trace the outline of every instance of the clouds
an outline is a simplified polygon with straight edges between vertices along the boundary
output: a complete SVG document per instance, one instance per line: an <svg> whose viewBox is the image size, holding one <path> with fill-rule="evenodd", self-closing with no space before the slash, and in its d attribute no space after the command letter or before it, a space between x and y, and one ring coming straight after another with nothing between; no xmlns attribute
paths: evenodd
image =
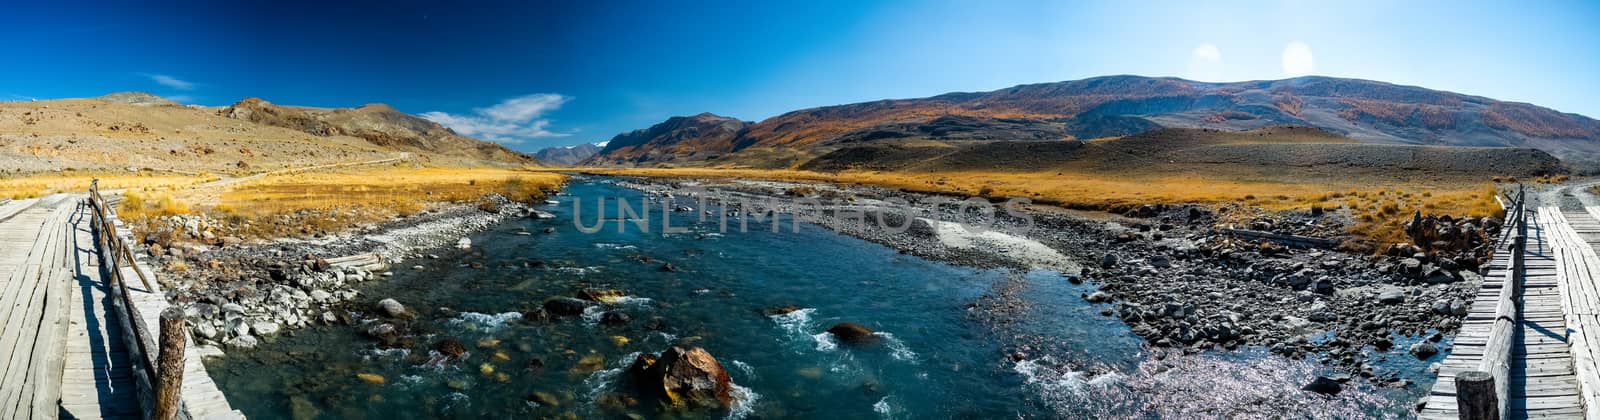
<svg viewBox="0 0 1600 420"><path fill-rule="evenodd" d="M551 93L538 93L511 98L489 107L475 108L471 114L464 115L435 111L419 114L425 118L450 128L461 134L505 144L517 144L529 139L567 136L571 134L552 131L548 128L551 122L545 114L558 109L573 98L567 96Z"/></svg>
<svg viewBox="0 0 1600 420"><path fill-rule="evenodd" d="M1290 77L1297 77L1312 74L1315 70L1315 62L1313 54L1309 45L1299 41L1294 41L1287 44L1282 52L1281 63L1284 75Z"/></svg>
<svg viewBox="0 0 1600 420"><path fill-rule="evenodd" d="M164 74L145 74L143 75L156 83L173 89L186 91L195 89L196 85L193 83L186 81Z"/></svg>
<svg viewBox="0 0 1600 420"><path fill-rule="evenodd" d="M1196 47L1191 53L1188 65L1188 77L1195 80L1208 81L1222 81L1223 75L1223 65L1221 51L1216 45L1209 43L1203 43Z"/></svg>

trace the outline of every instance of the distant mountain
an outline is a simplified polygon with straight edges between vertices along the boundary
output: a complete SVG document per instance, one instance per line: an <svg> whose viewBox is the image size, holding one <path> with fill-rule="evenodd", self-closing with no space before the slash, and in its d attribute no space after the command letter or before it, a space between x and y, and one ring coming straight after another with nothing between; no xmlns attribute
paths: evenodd
<svg viewBox="0 0 1600 420"><path fill-rule="evenodd" d="M445 158L520 165L537 163L533 157L507 148L498 144L460 135L437 123L412 115L404 113L384 104L369 104L354 108L323 108L277 105L258 98L247 98L217 111L220 116L266 125L287 128L319 136L352 136L385 148L435 155Z"/></svg>
<svg viewBox="0 0 1600 420"><path fill-rule="evenodd" d="M670 118L664 122L650 127L619 135L609 140L603 150L583 163L587 165L628 166L670 164L681 162L696 162L716 159L735 150L734 144L737 136L749 126L749 122L708 113L704 113L693 116Z"/></svg>
<svg viewBox="0 0 1600 420"><path fill-rule="evenodd" d="M750 124L708 114L674 118L650 128L622 135L586 165L714 165L797 167L812 159L851 145L891 141L1041 141L1082 139L1128 135L1160 128L1204 128L1240 131L1280 125L1307 125L1366 143L1474 146L1513 146L1537 148L1568 159L1589 159L1600 155L1600 120L1526 104L1366 80L1319 77L1228 83L1209 83L1173 78L1111 76L1064 82L1023 85L989 92L953 93L918 99L885 100L798 110Z"/></svg>
<svg viewBox="0 0 1600 420"><path fill-rule="evenodd" d="M535 157L541 162L549 164L570 165L574 165L600 152L601 147L590 143L578 144L580 145L551 147L540 150L535 153Z"/></svg>

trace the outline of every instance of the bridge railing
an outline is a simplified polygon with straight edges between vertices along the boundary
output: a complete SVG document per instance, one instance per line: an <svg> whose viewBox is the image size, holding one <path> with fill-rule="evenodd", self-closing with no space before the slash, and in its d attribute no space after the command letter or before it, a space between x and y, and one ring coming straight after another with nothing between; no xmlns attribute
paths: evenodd
<svg viewBox="0 0 1600 420"><path fill-rule="evenodd" d="M1525 188L1519 188L1506 215L1505 228L1500 245L1506 246L1510 257L1505 273L1505 278L1497 298L1495 317L1482 358L1476 370L1460 372L1455 377L1456 394L1459 418L1476 420L1485 419L1505 419L1509 413L1510 363L1514 337L1520 325L1522 288L1525 278L1525 262L1527 231L1527 213L1525 207Z"/></svg>
<svg viewBox="0 0 1600 420"><path fill-rule="evenodd" d="M138 265L132 249L118 230L115 211L98 190L98 180L93 180L89 190L89 200L93 213L93 231L102 269L106 278L110 280L109 290L113 295L113 304L132 363L140 402L146 418L164 420L188 417L181 408L180 390L182 381L185 332L182 310L175 306L161 312L159 338L150 331L139 308L131 298L132 292L124 275L124 268L128 268L136 274L145 292L155 292L152 281Z"/></svg>

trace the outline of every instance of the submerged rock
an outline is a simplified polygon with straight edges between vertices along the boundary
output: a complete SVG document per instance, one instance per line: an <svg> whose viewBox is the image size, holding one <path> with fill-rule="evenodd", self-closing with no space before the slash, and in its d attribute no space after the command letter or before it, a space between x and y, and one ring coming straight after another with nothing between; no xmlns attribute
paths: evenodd
<svg viewBox="0 0 1600 420"><path fill-rule="evenodd" d="M629 372L636 385L645 396L656 398L661 405L670 408L711 409L726 411L733 406L733 383L723 366L708 352L698 347L686 349L675 346L664 352L659 358L649 355L642 355L629 367Z"/></svg>
<svg viewBox="0 0 1600 420"><path fill-rule="evenodd" d="M1326 395L1336 395L1342 391L1342 385L1336 380L1323 376L1319 376L1300 389Z"/></svg>
<svg viewBox="0 0 1600 420"><path fill-rule="evenodd" d="M863 325L852 322L840 322L831 327L826 331L836 337L843 343L851 345L872 345L879 343L879 337L869 328Z"/></svg>
<svg viewBox="0 0 1600 420"><path fill-rule="evenodd" d="M582 314L584 310L590 304L584 300L568 297L556 297L548 300L543 304L543 309L554 315L569 316Z"/></svg>
<svg viewBox="0 0 1600 420"><path fill-rule="evenodd" d="M454 339L446 338L437 345L436 348L440 353L451 357L460 358L466 354L467 350L464 344Z"/></svg>
<svg viewBox="0 0 1600 420"><path fill-rule="evenodd" d="M612 303L625 296L625 292L615 289L608 289L586 288L579 292L578 297L585 300L607 303Z"/></svg>

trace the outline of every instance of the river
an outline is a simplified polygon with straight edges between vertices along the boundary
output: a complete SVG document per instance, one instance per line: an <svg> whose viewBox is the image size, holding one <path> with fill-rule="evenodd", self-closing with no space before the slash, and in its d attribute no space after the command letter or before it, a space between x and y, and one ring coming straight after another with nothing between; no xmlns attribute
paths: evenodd
<svg viewBox="0 0 1600 420"><path fill-rule="evenodd" d="M587 207L609 197L639 204L643 194L599 178L577 178L558 199L562 204L541 207L557 218L511 220L472 237L473 248L435 251L439 258L407 261L387 280L366 284L350 307L367 312L381 298L396 298L417 315L402 326L412 334L400 348L383 349L357 325L314 326L275 337L257 348L207 362L214 377L234 406L253 418L615 418L659 416L651 407L633 403L618 379L639 353L658 353L673 345L702 346L722 363L737 386L734 410L708 416L735 418L1002 418L1155 417L1404 416L1428 384L1426 364L1399 353L1378 358L1422 383L1403 389L1376 388L1357 380L1331 398L1298 390L1325 369L1313 361L1290 360L1253 348L1186 355L1153 353L1122 323L1079 297L1094 286L1071 284L1061 274L1045 270L978 269L925 260L812 225L775 233L765 229L721 232L717 222L700 223L698 212L672 213L651 205L652 221L666 215L688 232L664 234L611 220L598 232L582 233L573 223L574 200ZM522 313L555 296L572 296L589 287L619 289L629 296L608 307L632 316L625 325L601 325L598 311L547 321L523 320ZM881 346L862 348L839 344L824 330L838 321L858 322L882 333ZM458 360L432 350L446 337L465 343L470 353ZM582 223L594 224L593 208L586 207ZM773 309L792 305L797 311L773 315Z"/></svg>

